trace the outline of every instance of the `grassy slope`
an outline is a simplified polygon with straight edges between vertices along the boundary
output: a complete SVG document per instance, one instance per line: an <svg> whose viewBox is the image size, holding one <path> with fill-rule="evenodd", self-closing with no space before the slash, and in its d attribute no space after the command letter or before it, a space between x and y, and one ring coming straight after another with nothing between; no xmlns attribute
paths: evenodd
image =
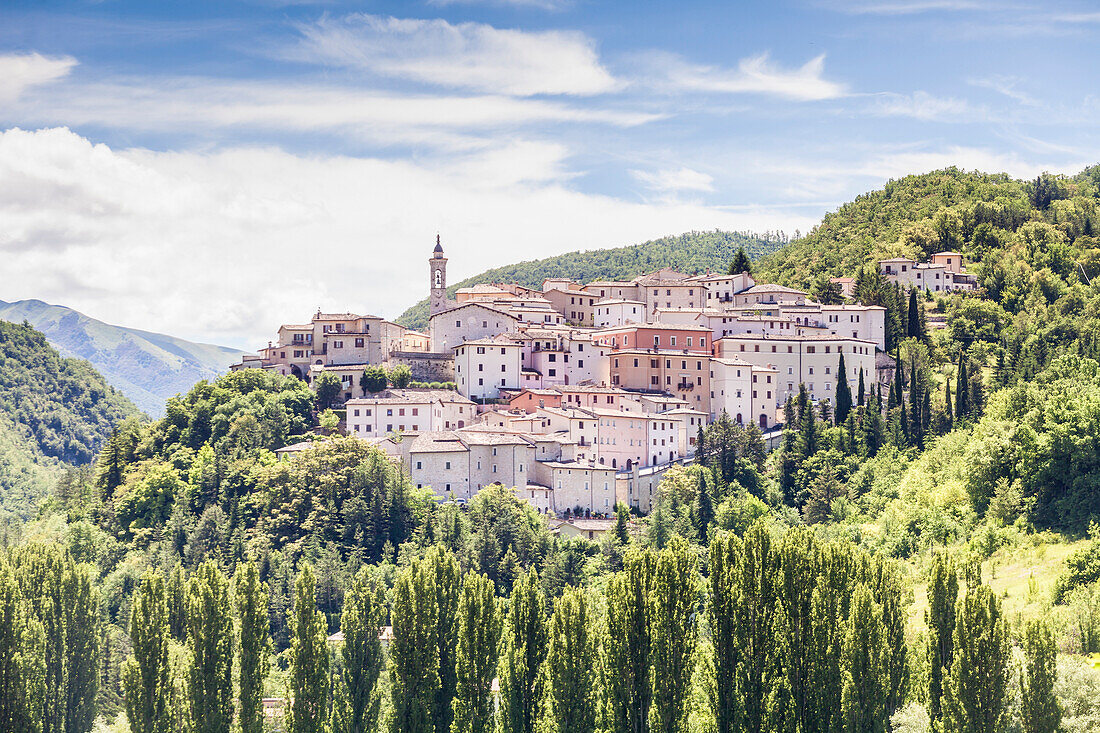
<svg viewBox="0 0 1100 733"><path fill-rule="evenodd" d="M457 289L484 282L514 282L527 287L541 287L544 278L567 277L583 282L601 279L628 279L662 267L670 267L688 272L701 272L707 270L725 270L738 248L743 247L754 260L775 250L781 244L739 233L714 231L710 232L692 232L628 246L610 249L572 252L544 259L527 261L488 270L448 287L448 294L452 297ZM410 307L396 321L408 327L422 329L427 327L427 299Z"/></svg>
<svg viewBox="0 0 1100 733"><path fill-rule="evenodd" d="M195 343L166 335L111 325L89 317L72 309L35 300L26 300L13 303L0 302L0 319L18 322L25 320L42 332L63 355L86 359L114 386L150 415L161 415L167 398L187 390L198 380L213 378L227 370L228 366L238 360L241 352L227 347Z"/></svg>

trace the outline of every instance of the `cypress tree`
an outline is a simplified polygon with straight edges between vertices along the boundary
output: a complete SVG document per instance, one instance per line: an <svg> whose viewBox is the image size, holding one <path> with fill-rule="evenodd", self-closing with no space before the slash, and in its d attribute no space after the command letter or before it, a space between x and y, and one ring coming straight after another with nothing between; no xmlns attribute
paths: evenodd
<svg viewBox="0 0 1100 733"><path fill-rule="evenodd" d="M695 624L695 609L697 593L697 572L695 555L686 541L677 536L658 556L654 572L653 589L649 596L652 700L649 717L651 733L675 733L686 728L687 705L694 666L697 632Z"/></svg>
<svg viewBox="0 0 1100 733"><path fill-rule="evenodd" d="M1020 717L1024 733L1056 733L1061 727L1062 711L1054 690L1057 674L1057 651L1053 634L1049 625L1044 620L1031 620L1025 626L1023 642L1025 660L1020 671L1021 694Z"/></svg>
<svg viewBox="0 0 1100 733"><path fill-rule="evenodd" d="M851 597L848 623L843 648L843 676L842 713L848 731L864 733L883 733L886 729L886 700L889 682L885 658L885 632L881 609L866 586L860 582Z"/></svg>
<svg viewBox="0 0 1100 733"><path fill-rule="evenodd" d="M949 431L952 429L954 421L952 405L952 397L950 380L948 379L945 384L945 408L947 428Z"/></svg>
<svg viewBox="0 0 1100 733"><path fill-rule="evenodd" d="M955 399L955 415L957 420L962 420L968 416L970 411L969 402L970 387L969 387L965 354L961 353L959 359L957 381Z"/></svg>
<svg viewBox="0 0 1100 733"><path fill-rule="evenodd" d="M922 395L922 386L918 378L918 371L915 354L911 356L910 373L909 406L909 416L910 420L909 435L920 449L924 449L924 436L922 410L924 402Z"/></svg>
<svg viewBox="0 0 1100 733"><path fill-rule="evenodd" d="M630 543L630 537L627 523L630 511L624 503L620 502L616 504L616 522L613 533L616 540L622 547Z"/></svg>
<svg viewBox="0 0 1100 733"><path fill-rule="evenodd" d="M842 424L847 418L852 408L852 397L849 383L848 382L844 356L842 352L839 357L839 362L837 372L836 404L835 415L836 424Z"/></svg>
<svg viewBox="0 0 1100 733"><path fill-rule="evenodd" d="M201 564L188 583L188 603L189 647L191 654L191 665L188 676L190 700L195 733L218 733L231 728L233 716L232 686L233 648L233 618L230 606L229 581L210 559Z"/></svg>
<svg viewBox="0 0 1100 733"><path fill-rule="evenodd" d="M295 600L290 623L292 636L290 651L290 668L288 696L291 702L287 727L288 733L323 733L327 720L329 662L326 627L323 615L316 609L315 582L312 567L306 563L301 566L295 585Z"/></svg>
<svg viewBox="0 0 1100 733"><path fill-rule="evenodd" d="M239 684L237 696L239 703L239 724L241 733L262 733L264 723L262 704L264 683L270 668L271 640L269 634L268 599L267 586L260 582L258 571L254 562L238 564L234 579L236 612L238 624L238 650Z"/></svg>
<svg viewBox="0 0 1100 733"><path fill-rule="evenodd" d="M542 694L538 675L547 651L547 634L544 607L545 600L539 584L536 572L532 571L519 575L514 584L507 624L504 634L504 649L500 663L499 680L501 698L499 728L502 733L534 733Z"/></svg>
<svg viewBox="0 0 1100 733"><path fill-rule="evenodd" d="M130 636L134 654L126 663L123 673L127 716L132 733L167 733L169 726L168 702L171 692L169 669L169 636L164 578L161 574L151 570L144 573L132 600L130 626Z"/></svg>
<svg viewBox="0 0 1100 733"><path fill-rule="evenodd" d="M557 602L550 622L548 651L545 663L545 701L539 733L593 733L596 729L596 673L592 661L596 656L597 646L592 627L591 611L585 591L571 587Z"/></svg>
<svg viewBox="0 0 1100 733"><path fill-rule="evenodd" d="M707 487L704 470L699 470L699 479L693 517L698 539L701 544L706 544L710 526L714 523L715 515L713 502Z"/></svg>
<svg viewBox="0 0 1100 733"><path fill-rule="evenodd" d="M865 406L866 397L864 371L861 365L859 372L857 403L860 406Z"/></svg>
<svg viewBox="0 0 1100 733"><path fill-rule="evenodd" d="M487 576L469 573L465 578L458 608L456 656L456 693L453 703L452 733L493 733L493 708L492 683L496 672L502 621L496 605L495 586Z"/></svg>
<svg viewBox="0 0 1100 733"><path fill-rule="evenodd" d="M701 465L706 465L708 459L708 455L705 432L701 423L697 431L696 442L695 462Z"/></svg>
<svg viewBox="0 0 1100 733"><path fill-rule="evenodd" d="M636 550L627 554L624 560L624 570L609 578L607 594L607 630L604 636L602 668L604 694L606 701L608 720L604 727L611 733L647 733L652 695L650 672L650 659L651 649L648 599L652 591L655 560L652 550Z"/></svg>
<svg viewBox="0 0 1100 733"><path fill-rule="evenodd" d="M916 289L910 287L909 294L907 317L907 331L906 335L911 338L922 339L920 319L918 308L920 308L917 297Z"/></svg>
<svg viewBox="0 0 1100 733"><path fill-rule="evenodd" d="M438 632L438 599L435 576L427 562L421 561L401 572L394 587L391 616L394 639L391 646L391 686L394 733L434 733L433 709L440 687Z"/></svg>
<svg viewBox="0 0 1100 733"><path fill-rule="evenodd" d="M815 454L818 448L817 422L815 412L807 401L805 408L800 408L800 425L798 451L803 458L807 458ZM802 385L802 393L800 393L800 402L806 386Z"/></svg>
<svg viewBox="0 0 1100 733"><path fill-rule="evenodd" d="M335 725L331 733L353 733L357 731L373 731L377 727L381 701L380 691L377 685L383 662L383 651L380 638L382 611L380 595L368 568L362 568L345 596L340 625L344 638L342 653L343 667L338 685L347 699L346 718L338 729Z"/></svg>
<svg viewBox="0 0 1100 733"><path fill-rule="evenodd" d="M943 678L952 665L954 654L953 636L956 619L956 605L958 597L958 579L955 565L946 554L941 552L933 556L930 568L927 593L928 609L925 614L925 620L928 631L928 683L927 696L930 717L934 722L941 719L941 701L943 694Z"/></svg>
<svg viewBox="0 0 1100 733"><path fill-rule="evenodd" d="M1007 627L999 601L987 585L970 585L959 604L953 638L954 656L950 670L944 681L942 712L944 733L997 733L1006 729L1008 721L1007 695L1010 651Z"/></svg>

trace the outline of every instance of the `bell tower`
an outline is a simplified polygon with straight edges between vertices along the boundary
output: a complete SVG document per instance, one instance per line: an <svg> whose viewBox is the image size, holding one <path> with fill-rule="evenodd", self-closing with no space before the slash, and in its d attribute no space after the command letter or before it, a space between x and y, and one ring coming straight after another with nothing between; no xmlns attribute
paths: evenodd
<svg viewBox="0 0 1100 733"><path fill-rule="evenodd" d="M447 260L444 256L443 249L440 242L440 237L437 233L437 239L433 254L429 260L430 272L430 285L429 316L433 315L447 308L446 287L446 274Z"/></svg>

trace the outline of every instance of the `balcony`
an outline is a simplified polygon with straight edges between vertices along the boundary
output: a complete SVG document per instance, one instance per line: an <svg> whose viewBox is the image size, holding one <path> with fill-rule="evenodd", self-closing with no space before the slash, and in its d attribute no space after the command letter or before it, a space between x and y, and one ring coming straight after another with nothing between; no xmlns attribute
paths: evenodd
<svg viewBox="0 0 1100 733"><path fill-rule="evenodd" d="M692 382L682 382L677 384L677 390L682 391L689 391L694 390L696 385Z"/></svg>

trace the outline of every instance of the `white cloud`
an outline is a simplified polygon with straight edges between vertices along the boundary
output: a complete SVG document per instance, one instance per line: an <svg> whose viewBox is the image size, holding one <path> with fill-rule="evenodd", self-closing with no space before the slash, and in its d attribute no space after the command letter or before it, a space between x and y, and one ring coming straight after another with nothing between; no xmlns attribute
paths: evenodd
<svg viewBox="0 0 1100 733"><path fill-rule="evenodd" d="M464 5L484 4L485 5L511 7L527 7L548 10L561 10L571 5L573 0L427 0L429 5L437 6Z"/></svg>
<svg viewBox="0 0 1100 733"><path fill-rule="evenodd" d="M683 191L709 192L714 190L713 183L713 177L708 174L685 167L654 171L630 170L631 175L651 189L658 192L665 193Z"/></svg>
<svg viewBox="0 0 1100 733"><path fill-rule="evenodd" d="M1034 107L1040 104L1034 97L1018 89L1021 80L1015 77L999 75L989 77L970 79L969 83L974 86L989 89L1017 101L1026 106Z"/></svg>
<svg viewBox="0 0 1100 733"><path fill-rule="evenodd" d="M630 110L578 106L555 100L524 99L495 95L413 95L319 84L315 85L226 81L203 78L133 78L87 84L58 84L25 94L23 99L3 111L4 120L26 126L101 124L114 129L199 134L219 131L219 138L234 130L263 130L294 133L323 131L374 143L427 145L452 149L471 149L487 145L501 131L534 124L592 124L630 127L658 119L658 115Z"/></svg>
<svg viewBox="0 0 1100 733"><path fill-rule="evenodd" d="M879 95L877 103L873 108L874 113L883 116L903 116L928 121L944 121L953 122L970 121L973 111L965 100L937 97L923 91L917 91L907 95L903 94L887 93Z"/></svg>
<svg viewBox="0 0 1100 733"><path fill-rule="evenodd" d="M67 76L77 62L72 57L49 57L34 53L28 54L0 54L0 102L12 102L18 99L24 92L33 87L47 84Z"/></svg>
<svg viewBox="0 0 1100 733"><path fill-rule="evenodd" d="M291 52L291 58L359 69L375 75L394 77L432 85L509 95L593 95L615 91L621 85L601 64L592 39L577 31L520 31L471 22L452 24L444 20L399 19L358 13L340 19L324 18L313 24L300 26L304 41Z"/></svg>
<svg viewBox="0 0 1100 733"><path fill-rule="evenodd" d="M572 191L563 147L521 142L506 148L437 160L386 160L337 156L297 156L275 149L229 149L214 153L113 150L64 129L29 131L14 129L0 134L0 259L0 299L40 298L69 305L106 321L252 348L268 342L279 323L299 320L317 308L373 312L392 317L426 294L424 262L439 230L450 260L452 282L498 264L574 250L622 245L693 229L788 229L813 222L806 216L768 208L733 212L691 203L643 203Z"/></svg>
<svg viewBox="0 0 1100 733"><path fill-rule="evenodd" d="M742 59L735 70L692 64L673 58L665 58L669 81L675 86L685 90L734 94L749 93L772 95L799 101L813 101L837 98L847 93L845 85L824 78L824 54L817 56L798 68L784 69L773 63L767 53Z"/></svg>

